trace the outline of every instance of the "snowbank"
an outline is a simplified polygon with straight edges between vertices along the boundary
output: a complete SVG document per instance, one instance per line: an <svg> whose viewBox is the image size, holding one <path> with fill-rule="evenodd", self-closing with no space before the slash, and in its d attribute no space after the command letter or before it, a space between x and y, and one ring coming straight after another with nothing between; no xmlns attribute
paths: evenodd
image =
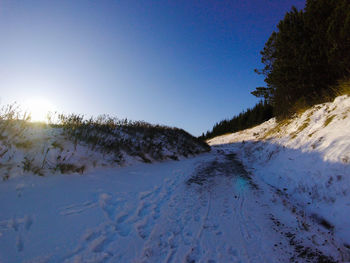
<svg viewBox="0 0 350 263"><path fill-rule="evenodd" d="M246 166L251 168L252 173L267 183L284 191L295 203L299 205L312 216L318 216L331 224L330 226L345 243L350 244L350 204L349 200L350 170L350 97L345 95L336 98L333 102L317 105L287 121L278 123L273 119L253 128L228 135L220 136L207 141L211 146L235 148L238 155Z"/></svg>
<svg viewBox="0 0 350 263"><path fill-rule="evenodd" d="M57 173L78 173L82 174L91 169L98 167L112 167L129 166L133 164L143 162L148 163L170 159L177 160L181 158L195 155L210 150L209 146L182 130L173 128L153 126L141 127L118 127L109 133L88 127L79 128L69 130L62 126L53 127L45 124L38 124L17 120L8 121L0 118L0 181L26 174L35 174L41 176ZM79 133L77 137L71 131Z"/></svg>

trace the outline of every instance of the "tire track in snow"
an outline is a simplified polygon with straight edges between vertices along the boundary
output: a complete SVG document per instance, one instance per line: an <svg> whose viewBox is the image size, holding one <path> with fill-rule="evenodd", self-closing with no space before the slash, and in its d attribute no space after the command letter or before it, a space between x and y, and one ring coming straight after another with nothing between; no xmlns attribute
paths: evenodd
<svg viewBox="0 0 350 263"><path fill-rule="evenodd" d="M228 167L236 164L226 164L227 160L221 160L217 158L214 162L208 165L213 167L203 167L195 174L194 178L191 182L198 182L199 187L191 185L180 187L173 194L168 204L169 209L164 212L161 221L163 226L158 226L154 229L152 234L145 244L143 250L141 257L135 259L136 262L222 262L218 256L212 251L217 251L217 254L221 254L221 258L230 258L233 260L247 259L239 256L238 252L248 248L239 246L236 250L231 246L222 249L218 246L210 248L206 243L208 234L220 238L224 231L216 218L218 215L212 209L212 193L217 191L216 179L217 175L226 178L220 187L224 186L225 191L221 194L225 196L225 204L220 212L224 217L226 221L230 221L234 226L238 226L236 222L242 222L241 217L234 217L239 214L236 207L236 213L232 213L233 209L230 209L230 202L237 204L238 200L226 198L232 195L234 190L232 185L225 186L225 183L233 181L235 176L239 176L236 171L237 167L232 170L227 167L221 168L223 161ZM214 204L220 204L217 199ZM240 208L243 209L243 200ZM245 239L242 236L240 240Z"/></svg>
<svg viewBox="0 0 350 263"><path fill-rule="evenodd" d="M206 220L211 225L203 225L198 233L197 240L185 257L184 262L222 262L223 259L235 262L270 262L270 257L266 255L261 246L262 234L261 229L247 210L249 208L245 203L247 196L254 199L256 190L256 185L249 180L249 176L239 162L235 160L232 154L218 156L209 166L200 168L198 173L188 181L204 187L204 191L207 191L210 196L210 202L208 206L208 210L205 216ZM231 224L233 228L237 228L237 230L230 234L235 236L235 242L219 246L220 240L217 236L225 235L225 227ZM212 193L216 194L214 200L212 200ZM222 215L222 218L218 219L218 214ZM222 209L215 209L220 206ZM202 237L204 232L206 237Z"/></svg>
<svg viewBox="0 0 350 263"><path fill-rule="evenodd" d="M242 246L241 247L245 252L245 261L250 262L271 262L271 256L267 255L266 254L261 246L262 242L262 238L261 237L262 233L259 226L255 223L251 216L247 212L247 206L245 202L247 198L246 193L242 191L238 195L239 208L236 211L236 215L237 225L239 226L241 241Z"/></svg>
<svg viewBox="0 0 350 263"><path fill-rule="evenodd" d="M209 189L208 194L208 198L206 206L206 210L201 223L198 231L192 244L190 249L186 254L184 262L195 262L200 258L202 249L201 246L201 239L203 232L206 228L205 226L206 226L208 220L208 216L210 211L211 201L211 193Z"/></svg>
<svg viewBox="0 0 350 263"><path fill-rule="evenodd" d="M266 213L272 208L267 203L257 204L259 192L254 184L249 182L249 177L242 167L234 161L232 155L213 155L214 161L203 163L196 172L187 182L192 179L191 183L183 183L183 176L176 175L170 180L166 180L149 191L141 193L136 197L137 200L131 207L127 200L136 198L124 195L124 200L119 196L107 193L102 193L96 202L105 216L105 221L95 228L88 231L81 239L80 245L69 255L65 258L65 262L85 262L91 259L97 262L192 262L285 262L286 256L272 254L274 250L273 243L282 241L279 233L272 232L267 222L271 222ZM137 249L132 250L133 243L137 244ZM79 209L78 205L72 209Z"/></svg>

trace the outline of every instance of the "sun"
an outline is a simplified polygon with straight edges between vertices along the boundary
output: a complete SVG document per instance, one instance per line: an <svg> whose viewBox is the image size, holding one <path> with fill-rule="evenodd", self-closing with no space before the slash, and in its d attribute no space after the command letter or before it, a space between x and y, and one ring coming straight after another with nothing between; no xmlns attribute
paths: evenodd
<svg viewBox="0 0 350 263"><path fill-rule="evenodd" d="M34 122L47 122L47 116L49 112L53 112L55 107L54 106L50 101L45 98L35 97L37 98L31 98L25 101L24 104L24 108L27 112L31 114L31 121Z"/></svg>

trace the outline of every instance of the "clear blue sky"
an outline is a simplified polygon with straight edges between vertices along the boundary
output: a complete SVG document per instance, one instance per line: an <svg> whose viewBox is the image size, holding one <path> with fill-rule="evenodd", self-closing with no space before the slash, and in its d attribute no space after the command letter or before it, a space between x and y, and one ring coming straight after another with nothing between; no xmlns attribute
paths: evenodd
<svg viewBox="0 0 350 263"><path fill-rule="evenodd" d="M84 113L88 115L110 114L120 117L180 127L195 135L199 135L212 127L214 123L237 114L248 107L252 107L258 101L250 93L255 87L264 85L263 77L254 73L254 68L261 68L259 52L279 21L293 5L303 9L305 0L262 0L200 1L182 0L166 1L138 0L113 1L63 0L54 1L42 0L0 0L0 91L1 105L15 101L20 103L28 98L43 97L50 101L59 112L67 112Z"/></svg>

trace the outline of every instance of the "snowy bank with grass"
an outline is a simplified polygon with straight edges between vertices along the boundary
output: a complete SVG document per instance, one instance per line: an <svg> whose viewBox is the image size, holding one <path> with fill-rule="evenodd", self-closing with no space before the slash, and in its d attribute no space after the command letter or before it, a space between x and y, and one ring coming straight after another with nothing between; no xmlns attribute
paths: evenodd
<svg viewBox="0 0 350 263"><path fill-rule="evenodd" d="M21 115L18 109L8 105L0 113L0 180L5 180L26 174L33 174L41 176L55 174L84 173L89 170L99 167L113 167L128 166L142 162L149 163L171 159L177 160L211 150L208 145L181 129L151 124L144 122L133 122L125 120L120 120L106 116L101 116L95 119L86 120L82 116L73 114L68 116L60 115L60 122L56 124L31 123L25 114Z"/></svg>
<svg viewBox="0 0 350 263"><path fill-rule="evenodd" d="M339 96L332 102L317 105L285 121L277 122L273 119L253 128L227 135L216 137L207 141L211 146L234 149L240 159L250 170L254 176L285 193L291 201L301 207L312 217L316 218L323 225L342 239L346 245L350 247L350 131L350 96Z"/></svg>

